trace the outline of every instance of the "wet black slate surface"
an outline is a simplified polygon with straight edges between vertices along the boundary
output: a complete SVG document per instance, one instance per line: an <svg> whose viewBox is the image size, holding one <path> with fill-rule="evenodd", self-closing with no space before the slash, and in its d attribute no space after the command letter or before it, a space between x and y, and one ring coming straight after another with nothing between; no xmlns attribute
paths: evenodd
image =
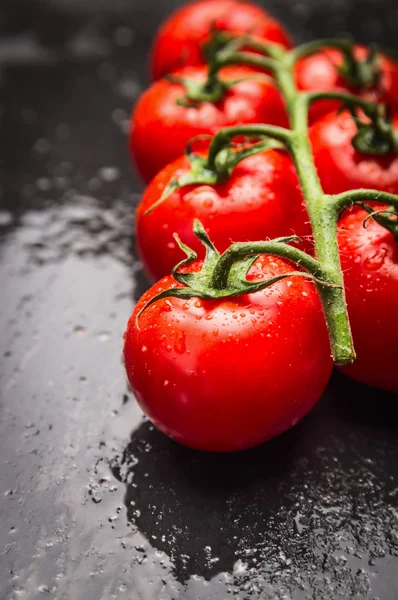
<svg viewBox="0 0 398 600"><path fill-rule="evenodd" d="M20 598L165 600L286 599L365 599L396 600L398 593L398 404L393 396L364 388L336 374L320 404L299 427L262 447L234 456L208 456L179 446L165 438L144 421L125 382L120 353L122 332L134 302L147 285L132 245L132 218L141 188L130 167L126 150L126 126L130 107L146 84L145 55L156 23L176 4L117 0L103 3L72 0L4 1L0 9L0 93L1 135L0 220L1 494L0 599ZM299 40L349 29L362 39L394 44L398 15L395 0L344 2L272 0L267 4L289 24Z"/></svg>

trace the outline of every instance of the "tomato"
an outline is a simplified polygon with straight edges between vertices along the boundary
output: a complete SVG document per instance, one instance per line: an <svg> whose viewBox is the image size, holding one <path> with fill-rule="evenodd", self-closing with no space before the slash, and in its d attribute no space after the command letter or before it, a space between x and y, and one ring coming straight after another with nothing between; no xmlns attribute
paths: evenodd
<svg viewBox="0 0 398 600"><path fill-rule="evenodd" d="M338 68L342 63L342 53L336 49L325 49L314 54L300 59L296 66L296 81L299 89L307 91L339 91L355 93L370 100L387 102L393 107L398 107L398 63L385 55L380 55L379 62L381 75L378 84L372 89L355 90L340 74ZM328 113L337 110L342 103L332 100L322 100L313 104L310 110L310 119L311 123ZM370 50L363 46L357 46L354 53L358 59L364 60Z"/></svg>
<svg viewBox="0 0 398 600"><path fill-rule="evenodd" d="M288 235L297 234L303 239L311 239L311 230L293 164L287 152L268 150L245 159L238 164L227 181L213 186L200 184L185 186L175 191L149 214L144 213L158 200L171 180L177 179L191 169L187 157L181 157L161 171L149 185L137 210L136 230L138 247L147 272L154 281L171 272L172 267L184 257L173 237L174 231L202 258L204 254L203 247L193 233L192 228L193 218L199 218L220 252L224 251L232 241L252 241ZM306 248L311 245L307 240Z"/></svg>
<svg viewBox="0 0 398 600"><path fill-rule="evenodd" d="M201 450L226 452L247 449L281 433L296 424L313 406L321 396L329 379L332 365L328 337L320 303L315 287L306 279L296 276L283 280L259 292L215 300L164 298L153 303L141 315L137 324L137 314L149 300L161 291L180 285L170 275L161 280L140 299L130 319L125 336L124 356L127 375L140 406L156 427L178 442ZM249 271L248 280L255 281L291 271L292 267L281 259L262 255ZM191 271L200 268L197 264L186 268Z"/></svg>
<svg viewBox="0 0 398 600"><path fill-rule="evenodd" d="M230 81L249 78L232 86L226 93L223 99L215 103L202 102L192 106L182 106L177 103L186 92L181 84L163 80L154 83L141 97L132 115L130 135L130 149L138 169L144 179L148 181L165 166L183 154L189 140L198 135L216 133L220 128L231 125L262 122L283 126L287 125L287 118L283 103L279 93L271 79L260 76L250 69L243 67L228 67L221 70L220 75L221 80ZM196 81L205 82L207 75L207 67L188 67L175 73L176 76L189 78Z"/></svg>
<svg viewBox="0 0 398 600"><path fill-rule="evenodd" d="M393 234L370 218L366 230L362 225L368 213L362 209L345 215L339 222L338 238L346 291L348 309L357 357L356 361L351 365L343 367L342 371L360 382L386 390L398 393L398 381L396 351L398 344L398 246Z"/></svg>
<svg viewBox="0 0 398 600"><path fill-rule="evenodd" d="M343 192L351 189L370 188L393 193L398 193L398 155L394 153L383 156L374 156L361 153L355 150L352 144L352 140L357 131L357 127L349 111L339 114L332 113L321 119L310 128L310 135L316 168L325 192L330 194ZM394 126L398 128L398 117L394 116L393 121Z"/></svg>
<svg viewBox="0 0 398 600"><path fill-rule="evenodd" d="M248 33L259 38L278 43L290 48L292 44L288 34L280 23L259 6L238 0L206 0L195 3L191 3L176 10L165 22L158 31L152 50L152 72L155 80L184 66L205 64L205 58L202 50L204 44L209 41L212 30L225 31L240 35Z"/></svg>

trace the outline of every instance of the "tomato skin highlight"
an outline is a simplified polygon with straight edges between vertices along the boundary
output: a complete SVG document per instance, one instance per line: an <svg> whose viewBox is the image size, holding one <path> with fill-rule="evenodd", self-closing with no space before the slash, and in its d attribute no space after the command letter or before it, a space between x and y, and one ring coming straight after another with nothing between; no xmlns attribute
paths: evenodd
<svg viewBox="0 0 398 600"><path fill-rule="evenodd" d="M125 336L124 355L127 376L141 408L159 429L178 442L200 450L223 452L242 450L259 444L283 432L302 419L322 395L331 373L332 363L326 327L318 295L312 283L298 276L286 279L260 292L219 300L209 300L168 298L157 301L142 313L137 327L136 315L151 297L163 290L180 285L169 275L158 283L140 299L130 319ZM291 265L277 258L262 255L251 269L247 279L255 280L291 271ZM197 264L189 269L199 268Z"/></svg>
<svg viewBox="0 0 398 600"><path fill-rule="evenodd" d="M261 39L278 43L288 48L292 46L290 36L280 23L259 6L238 0L206 0L188 4L178 9L172 13L159 29L151 51L151 69L154 79L158 79L163 76L185 66L205 65L205 58L201 47L209 40L212 30L227 31L233 34L240 35L250 32L250 34Z"/></svg>
<svg viewBox="0 0 398 600"><path fill-rule="evenodd" d="M268 123L287 127L288 122L284 106L278 90L272 80L257 73L251 69L244 67L226 67L220 71L221 80L230 81L249 78L232 86L221 101L215 103L203 102L194 107L180 106L176 102L184 96L185 90L181 84L163 80L154 83L141 97L132 113L130 132L130 151L138 170L145 181L149 181L165 166L183 154L189 140L198 135L213 135L221 128L238 124L259 123ZM186 67L173 75L188 78L205 83L208 72L207 67Z"/></svg>
<svg viewBox="0 0 398 600"><path fill-rule="evenodd" d="M342 63L342 53L336 49L326 49L302 58L296 64L295 72L296 82L299 90L312 92L321 91L337 91L353 93L369 100L388 103L393 108L398 109L398 62L385 55L380 56L380 66L381 76L376 88L359 90L351 86L338 72L338 68ZM313 123L327 114L338 110L342 106L340 102L333 100L321 100L312 105L309 115L309 122ZM364 46L355 46L355 56L361 60L365 59L369 50Z"/></svg>
<svg viewBox="0 0 398 600"><path fill-rule="evenodd" d="M353 364L341 368L342 372L365 384L392 392L398 392L398 381L396 351L398 344L398 245L392 234L372 219L368 220L367 229L362 226L368 213L362 209L344 215L339 224L338 241L346 291L347 303L357 358Z"/></svg>
<svg viewBox="0 0 398 600"><path fill-rule="evenodd" d="M398 154L394 153L383 156L374 156L361 153L355 150L352 144L352 140L357 131L357 127L350 113L346 111L340 114L332 113L321 119L310 128L310 137L316 168L325 192L330 194L339 193L352 189L369 188L398 194ZM394 114L393 121L394 128L398 128L398 117Z"/></svg>
<svg viewBox="0 0 398 600"><path fill-rule="evenodd" d="M161 204L149 214L144 214L161 196L168 183L189 170L189 160L184 156L169 165L158 174L147 188L137 210L136 224L137 246L146 271L153 282L171 273L172 268L185 257L172 236L176 232L188 246L197 252L199 258L204 258L204 248L194 234L192 228L194 218L198 218L219 251L223 252L233 241L253 241L295 234L301 237L304 249L311 249L311 229L293 164L287 152L268 150L257 155L245 159L236 166L227 182L212 186L199 184L187 186L175 191Z"/></svg>

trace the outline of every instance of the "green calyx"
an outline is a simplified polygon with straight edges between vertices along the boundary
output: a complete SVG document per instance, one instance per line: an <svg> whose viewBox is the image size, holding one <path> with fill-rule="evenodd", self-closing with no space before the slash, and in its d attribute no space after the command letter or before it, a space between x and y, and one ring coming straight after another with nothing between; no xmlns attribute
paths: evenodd
<svg viewBox="0 0 398 600"><path fill-rule="evenodd" d="M218 72L222 65L215 64L209 66L209 70L207 78L205 82L201 82L191 78L177 75L168 75L164 78L171 83L175 83L183 87L185 91L184 95L176 100L177 105L187 108L196 108L200 107L202 103L207 102L214 104L221 101L229 90L241 82L253 80L270 80L269 76L260 73L227 81L220 78Z"/></svg>
<svg viewBox="0 0 398 600"><path fill-rule="evenodd" d="M398 152L398 132L394 127L391 112L387 104L371 102L353 94L337 91L327 91L323 92L313 92L307 95L309 105L316 101L328 99L341 101L342 106L338 113L348 109L357 127L357 133L353 136L352 143L353 147L359 152L366 154L377 156L381 156ZM363 115L368 118L363 119Z"/></svg>
<svg viewBox="0 0 398 600"><path fill-rule="evenodd" d="M191 272L185 272L180 270L198 259L196 252L184 244L175 233L174 236L181 250L186 253L186 258L179 263L173 268L172 273L175 280L185 287L178 287L170 288L153 297L141 310L137 316L137 321L143 312L152 304L161 299L172 297L186 299L195 297L207 300L215 300L252 293L262 290L285 278L293 276L301 276L312 280L321 286L336 287L324 278L317 262L307 254L288 244L301 241L297 236L290 236L262 242L233 243L222 255L217 251L199 220L195 219L193 229L195 235L205 247L206 253L203 263L199 271ZM265 280L250 282L247 278L248 272L253 264L261 254L269 254L283 257L314 272L294 271L278 275Z"/></svg>
<svg viewBox="0 0 398 600"><path fill-rule="evenodd" d="M365 122L358 114L357 107L348 107L357 126L357 132L352 140L352 144L357 151L366 154L380 156L398 152L398 132L394 129L390 111L386 104L375 104L370 103L362 108L369 120Z"/></svg>
<svg viewBox="0 0 398 600"><path fill-rule="evenodd" d="M220 50L221 50L233 39L230 33L226 31L219 30L213 26L211 32L210 37L202 46L202 51L207 63L211 64L215 59Z"/></svg>
<svg viewBox="0 0 398 600"><path fill-rule="evenodd" d="M186 154L190 164L190 169L178 178L172 179L164 189L160 198L146 210L145 215L148 215L158 208L162 204L163 204L172 193L183 187L191 185L215 185L218 181L217 172L209 167L207 158L201 156L193 153L189 149ZM203 138L205 136L198 136L199 138Z"/></svg>
<svg viewBox="0 0 398 600"><path fill-rule="evenodd" d="M355 54L355 45L351 39L342 37L344 38L339 38L321 39L302 44L291 51L291 55L294 62L301 58L315 54L323 50L332 49L340 50L344 62L337 69L344 81L349 84L352 89L370 89L379 86L381 73L380 66L380 54L378 50L375 46L371 46L365 58L359 59Z"/></svg>
<svg viewBox="0 0 398 600"><path fill-rule="evenodd" d="M197 108L204 102L216 103L221 101L232 87L244 81L256 79L266 80L270 80L269 76L263 73L259 73L234 80L225 81L218 75L223 66L239 64L242 62L240 54L236 54L236 50L240 48L245 38L237 37L232 37L229 33L216 30L213 30L210 40L203 48L206 60L208 71L206 81L202 82L186 77L175 75L170 75L166 76L166 80L180 85L184 88L185 93L182 97L177 99L177 104L188 108Z"/></svg>
<svg viewBox="0 0 398 600"><path fill-rule="evenodd" d="M223 99L226 93L235 82L224 82L218 77L217 73L210 73L206 81L202 82L186 77L182 77L175 75L167 75L165 79L172 83L176 83L182 86L185 91L184 95L176 100L176 103L180 106L188 108L196 108L204 102L216 103Z"/></svg>
<svg viewBox="0 0 398 600"><path fill-rule="evenodd" d="M348 43L347 48L343 50L343 63L338 69L341 76L352 88L359 89L371 89L377 87L380 81L380 55L378 51L374 46L370 47L367 56L363 59L358 59L355 55L355 48L352 43Z"/></svg>
<svg viewBox="0 0 398 600"><path fill-rule="evenodd" d="M245 144L235 145L228 140L218 151L213 154L211 151L212 143L207 157L196 154L192 150L192 145L199 140L209 139L211 137L204 135L198 136L192 139L187 146L186 151L186 155L190 165L190 169L178 178L172 179L165 188L159 200L152 205L144 214L149 214L165 201L174 192L181 188L191 185L214 185L222 183L229 179L234 169L242 160L271 148L284 148L281 142L263 136L259 133L258 138L264 137L261 140L251 144Z"/></svg>

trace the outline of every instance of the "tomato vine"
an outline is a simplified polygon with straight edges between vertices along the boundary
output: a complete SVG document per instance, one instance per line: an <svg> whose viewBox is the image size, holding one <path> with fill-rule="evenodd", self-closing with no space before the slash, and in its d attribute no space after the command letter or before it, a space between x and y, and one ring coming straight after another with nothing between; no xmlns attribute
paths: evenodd
<svg viewBox="0 0 398 600"><path fill-rule="evenodd" d="M190 155L192 169L181 181L172 181L164 193L160 203L175 189L191 183L219 182L226 179L237 162L248 155L262 151L270 139L286 147L294 162L311 224L316 258L290 246L287 239L263 243L235 244L218 259L214 267L220 273L227 262L238 253L241 257L253 256L257 247L257 253L275 254L297 264L312 275L319 292L328 328L333 358L336 364L343 365L355 361L355 354L346 304L342 270L340 263L336 232L339 215L347 207L365 202L381 202L398 209L398 196L372 189L360 189L333 195L324 193L314 162L308 132L308 113L312 104L323 99L338 100L351 111L359 129L352 144L361 152L378 155L398 150L398 140L385 105L372 103L354 94L339 91L313 92L300 91L295 83L294 68L297 60L323 48L338 48L344 57L341 72L354 87L373 86L377 80L377 54L373 51L362 61L355 58L352 43L347 40L320 40L288 50L278 44L254 40L246 35L229 41L210 58L209 77L202 90L195 90L198 100L203 94L210 100L213 92L218 97L220 90L217 74L220 67L237 63L253 66L272 73L285 102L290 124L290 129L266 124L239 125L220 130L212 140L207 158ZM232 140L239 136L252 138L257 143L239 152L231 146ZM388 227L390 217L379 215L379 223ZM360 109L367 119L363 122L356 112ZM227 285L228 274L221 278L223 287ZM198 290L192 289L184 292L186 297ZM214 274L213 283L218 278Z"/></svg>

